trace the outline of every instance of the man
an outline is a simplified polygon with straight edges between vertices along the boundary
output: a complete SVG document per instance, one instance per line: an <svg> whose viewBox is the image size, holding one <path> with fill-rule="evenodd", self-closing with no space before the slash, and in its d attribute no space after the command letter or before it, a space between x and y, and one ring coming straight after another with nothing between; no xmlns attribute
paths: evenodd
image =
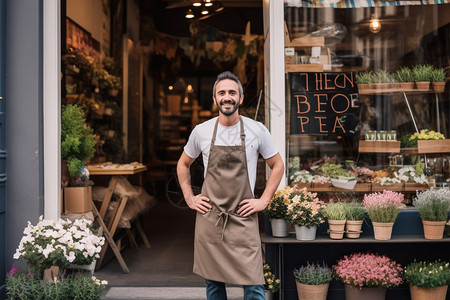
<svg viewBox="0 0 450 300"><path fill-rule="evenodd" d="M207 300L227 300L225 283L243 285L245 299L263 300L265 296L261 245L258 226L258 212L263 210L268 204L279 184L284 171L284 164L268 130L260 123L239 115L238 109L244 98L242 85L238 77L230 72L222 72L217 78L213 88L213 99L219 110L219 116L196 126L192 132L177 165L177 173L185 200L190 208L197 211L194 246L194 272L206 279ZM260 153L272 170L262 196L258 200L253 194L256 177L257 160ZM205 170L205 176L201 194L194 195L190 183L190 165L202 153Z"/></svg>

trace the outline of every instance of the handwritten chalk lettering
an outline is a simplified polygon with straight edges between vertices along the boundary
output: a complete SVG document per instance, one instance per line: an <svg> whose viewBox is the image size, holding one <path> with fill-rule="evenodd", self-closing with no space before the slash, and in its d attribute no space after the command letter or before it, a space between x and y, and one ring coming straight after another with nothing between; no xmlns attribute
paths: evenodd
<svg viewBox="0 0 450 300"><path fill-rule="evenodd" d="M323 134L346 135L354 135L358 134L359 128L359 100L353 73L289 73L291 93L291 105L290 130L291 134Z"/></svg>

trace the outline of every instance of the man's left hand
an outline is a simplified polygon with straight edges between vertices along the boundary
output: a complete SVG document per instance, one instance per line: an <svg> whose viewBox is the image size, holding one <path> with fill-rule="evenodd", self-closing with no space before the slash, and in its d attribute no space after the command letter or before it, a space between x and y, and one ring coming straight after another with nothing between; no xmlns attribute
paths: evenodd
<svg viewBox="0 0 450 300"><path fill-rule="evenodd" d="M254 198L250 199L246 199L242 200L239 204L239 208L236 212L241 216L245 217L249 216L254 213L265 210L266 204L266 203L260 199L257 199Z"/></svg>

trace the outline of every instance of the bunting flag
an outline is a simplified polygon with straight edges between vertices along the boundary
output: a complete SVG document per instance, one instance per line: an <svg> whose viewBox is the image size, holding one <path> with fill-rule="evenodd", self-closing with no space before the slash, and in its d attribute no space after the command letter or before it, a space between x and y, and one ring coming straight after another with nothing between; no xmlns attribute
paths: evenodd
<svg viewBox="0 0 450 300"><path fill-rule="evenodd" d="M374 7L395 6L418 5L422 5L445 4L450 3L450 0L424 0L402 1L392 1L370 0L342 0L338 1L334 0L313 0L309 1L305 0L289 0L286 4L290 7L308 7L312 8L319 7L344 8L353 8Z"/></svg>

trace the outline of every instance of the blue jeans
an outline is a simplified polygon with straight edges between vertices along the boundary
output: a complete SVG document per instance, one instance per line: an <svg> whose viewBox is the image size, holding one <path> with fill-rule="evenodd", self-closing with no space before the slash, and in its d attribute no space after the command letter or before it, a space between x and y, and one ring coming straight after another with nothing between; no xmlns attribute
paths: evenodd
<svg viewBox="0 0 450 300"><path fill-rule="evenodd" d="M225 287L225 283L211 280L206 280L206 288L207 300L227 300L227 296ZM265 300L265 294L263 285L243 285L244 293L244 300Z"/></svg>

